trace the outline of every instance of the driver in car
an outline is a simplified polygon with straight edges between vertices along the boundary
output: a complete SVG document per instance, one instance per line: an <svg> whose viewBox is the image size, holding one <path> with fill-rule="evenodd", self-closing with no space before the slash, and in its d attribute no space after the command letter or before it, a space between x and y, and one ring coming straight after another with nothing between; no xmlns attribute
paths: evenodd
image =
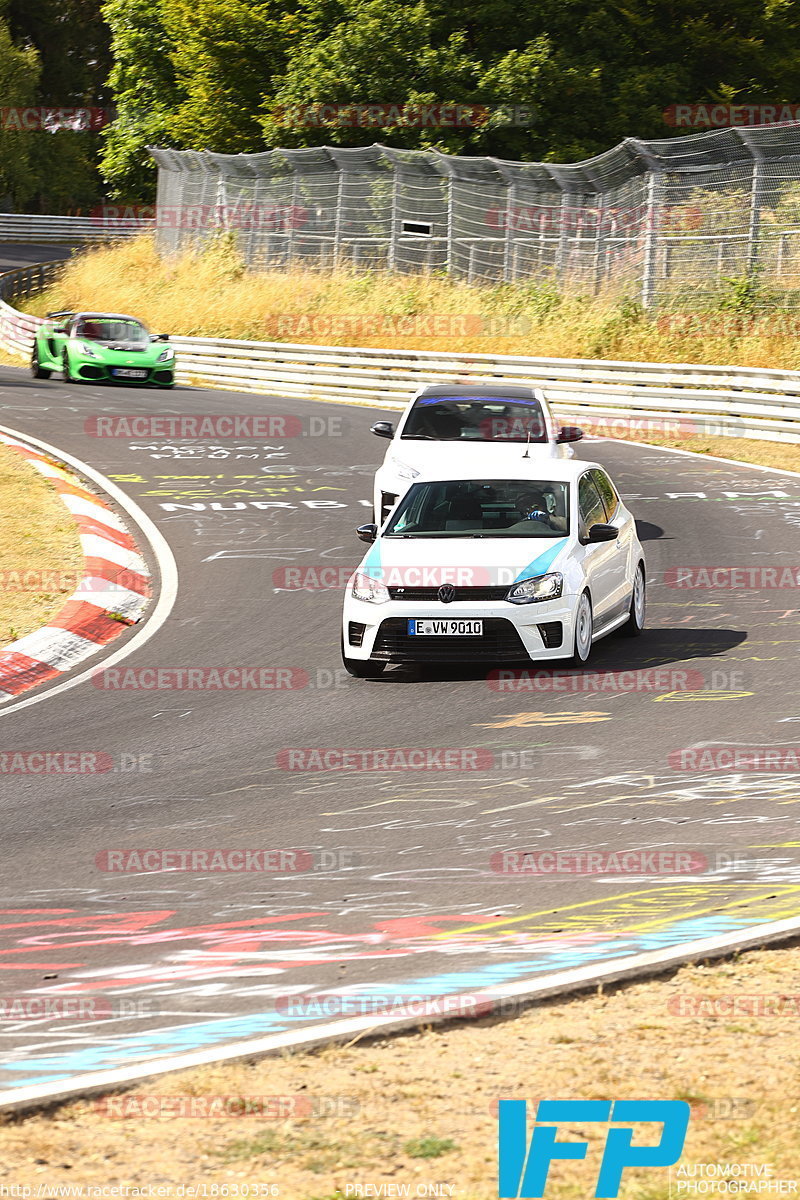
<svg viewBox="0 0 800 1200"><path fill-rule="evenodd" d="M550 512L544 494L537 490L531 490L520 494L516 500L516 505L523 519L536 520L553 530L566 532L568 527L566 519Z"/></svg>

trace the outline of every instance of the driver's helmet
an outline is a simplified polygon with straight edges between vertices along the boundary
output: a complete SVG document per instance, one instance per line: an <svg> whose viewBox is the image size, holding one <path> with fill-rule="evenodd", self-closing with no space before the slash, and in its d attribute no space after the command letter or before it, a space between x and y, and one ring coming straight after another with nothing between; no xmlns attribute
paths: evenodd
<svg viewBox="0 0 800 1200"><path fill-rule="evenodd" d="M543 491L532 489L519 494L516 501L517 507L525 518L549 523L550 516L546 500Z"/></svg>

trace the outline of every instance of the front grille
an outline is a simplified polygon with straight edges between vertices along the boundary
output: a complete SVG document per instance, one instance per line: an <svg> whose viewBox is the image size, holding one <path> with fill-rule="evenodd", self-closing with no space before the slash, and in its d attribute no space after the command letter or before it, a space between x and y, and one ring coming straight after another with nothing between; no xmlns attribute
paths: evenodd
<svg viewBox="0 0 800 1200"><path fill-rule="evenodd" d="M465 601L469 602L484 601L503 601L507 595L511 585L494 586L456 587L454 601ZM438 601L439 586L427 587L408 587L390 586L388 590L392 600L423 602Z"/></svg>
<svg viewBox="0 0 800 1200"><path fill-rule="evenodd" d="M483 635L459 637L437 636L408 636L406 618L390 618L382 621L371 656L386 661L417 661L468 662L472 661L513 662L527 661L529 657L515 627L508 621L501 618L483 619Z"/></svg>
<svg viewBox="0 0 800 1200"><path fill-rule="evenodd" d="M79 369L80 376L89 379L104 379L106 376L105 369L90 365L82 365Z"/></svg>

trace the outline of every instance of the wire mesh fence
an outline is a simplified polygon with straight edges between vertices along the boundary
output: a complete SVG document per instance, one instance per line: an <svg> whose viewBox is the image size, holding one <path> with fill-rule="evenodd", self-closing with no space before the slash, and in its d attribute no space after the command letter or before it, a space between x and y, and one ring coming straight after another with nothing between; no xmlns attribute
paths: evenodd
<svg viewBox="0 0 800 1200"><path fill-rule="evenodd" d="M678 308L736 293L753 308L776 303L794 306L800 290L800 123L718 130L657 141L627 140L597 157L572 164L515 162L485 157L461 157L389 147L278 149L257 154L234 155L150 148L159 168L156 225L159 249L166 253L196 245L221 231L233 231L246 263L256 269L302 267L329 270L345 264L360 270L385 269L406 273L440 271L472 283L547 281L587 295L624 292L644 304Z"/></svg>

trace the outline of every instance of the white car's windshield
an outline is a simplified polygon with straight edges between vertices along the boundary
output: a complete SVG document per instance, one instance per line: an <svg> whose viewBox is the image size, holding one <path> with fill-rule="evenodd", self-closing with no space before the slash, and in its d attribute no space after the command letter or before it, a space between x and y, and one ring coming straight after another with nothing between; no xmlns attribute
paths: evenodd
<svg viewBox="0 0 800 1200"><path fill-rule="evenodd" d="M401 439L463 440L499 442L547 442L547 430L540 402L534 397L527 399L510 399L499 397L438 395L419 398L412 408L401 434Z"/></svg>
<svg viewBox="0 0 800 1200"><path fill-rule="evenodd" d="M79 322L75 331L76 336L87 340L103 342L120 342L145 344L149 342L149 336L145 327L138 322L133 320L98 318L85 318Z"/></svg>
<svg viewBox="0 0 800 1200"><path fill-rule="evenodd" d="M491 537L510 538L560 538L569 532L569 484L558 481L505 480L422 482L413 485L398 506L390 520L383 536L411 538Z"/></svg>

